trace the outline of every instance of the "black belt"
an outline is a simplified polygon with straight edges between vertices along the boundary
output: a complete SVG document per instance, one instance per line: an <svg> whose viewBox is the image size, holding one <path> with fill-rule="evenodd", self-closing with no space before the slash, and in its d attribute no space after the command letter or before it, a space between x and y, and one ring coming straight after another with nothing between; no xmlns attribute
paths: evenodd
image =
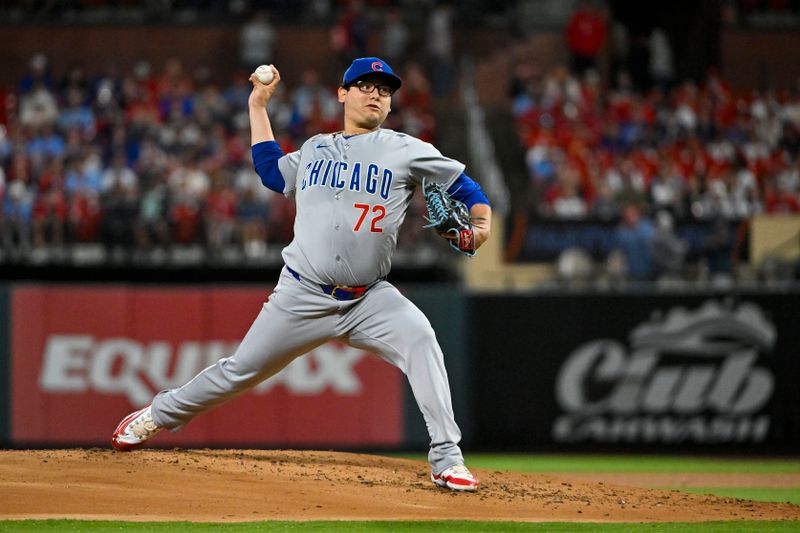
<svg viewBox="0 0 800 533"><path fill-rule="evenodd" d="M370 285L358 286L332 285L328 285L318 284L322 291L337 300L344 301L354 300L362 297L368 289ZM296 280L301 281L301 276L297 272L287 265L286 268Z"/></svg>

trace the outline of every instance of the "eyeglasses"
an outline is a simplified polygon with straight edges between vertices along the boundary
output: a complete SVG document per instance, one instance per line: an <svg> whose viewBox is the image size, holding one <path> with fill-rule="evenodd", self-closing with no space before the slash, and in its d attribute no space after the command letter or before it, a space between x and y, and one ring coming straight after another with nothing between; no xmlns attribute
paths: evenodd
<svg viewBox="0 0 800 533"><path fill-rule="evenodd" d="M369 94L373 93L377 87L378 93L381 97L387 97L392 96L394 92L393 88L387 85L379 85L369 81L361 80L356 80L351 86L357 87L362 93Z"/></svg>

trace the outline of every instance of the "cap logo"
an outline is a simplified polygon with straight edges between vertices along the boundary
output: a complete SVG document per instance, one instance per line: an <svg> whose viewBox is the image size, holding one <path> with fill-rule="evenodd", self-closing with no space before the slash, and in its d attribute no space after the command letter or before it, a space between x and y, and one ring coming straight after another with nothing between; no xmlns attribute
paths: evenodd
<svg viewBox="0 0 800 533"><path fill-rule="evenodd" d="M383 63L377 61L372 63L371 67L373 71L383 71Z"/></svg>

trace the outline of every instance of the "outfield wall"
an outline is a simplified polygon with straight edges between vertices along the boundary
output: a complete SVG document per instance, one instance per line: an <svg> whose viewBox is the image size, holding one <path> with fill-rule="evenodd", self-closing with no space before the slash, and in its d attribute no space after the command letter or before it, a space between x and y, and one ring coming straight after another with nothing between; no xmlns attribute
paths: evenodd
<svg viewBox="0 0 800 533"><path fill-rule="evenodd" d="M725 295L701 294L469 294L449 285L408 285L399 288L429 316L445 353L455 413L469 449L499 450L686 449L698 451L736 450L749 451L800 449L800 330L797 326L800 292ZM0 287L0 376L4 385L0 394L0 442L7 446L107 446L112 429L123 415L146 404L158 390L180 386L206 366L233 352L271 291L271 286L179 286L14 284ZM391 449L425 448L428 440L424 422L401 372L376 357L338 342L329 342L294 362L283 372L230 403L197 419L181 432L159 436L160 446Z"/></svg>
<svg viewBox="0 0 800 533"><path fill-rule="evenodd" d="M18 284L0 287L0 377L4 385L0 397L0 443L13 446L105 446L121 416L148 403L157 391L181 386L202 369L233 353L271 292L272 286L182 286ZM181 432L159 436L159 446L201 446L398 448L428 444L424 422L401 372L369 353L334 340L297 359L279 374L232 402L196 419ZM438 285L432 287L403 289L429 316L449 354L465 352L460 335L466 319L464 297L451 287ZM461 414L469 408L465 388L456 386L452 401ZM466 381L463 364L447 357L452 379ZM470 425L468 420L462 424L466 433Z"/></svg>
<svg viewBox="0 0 800 533"><path fill-rule="evenodd" d="M564 294L529 296L487 295L470 298L471 330L483 332L476 339L471 388L477 392L473 406L476 447L491 449L574 449L589 450L623 448L642 450L689 449L694 451L741 450L800 450L800 326L800 294L793 292L728 295L639 293L594 295Z"/></svg>

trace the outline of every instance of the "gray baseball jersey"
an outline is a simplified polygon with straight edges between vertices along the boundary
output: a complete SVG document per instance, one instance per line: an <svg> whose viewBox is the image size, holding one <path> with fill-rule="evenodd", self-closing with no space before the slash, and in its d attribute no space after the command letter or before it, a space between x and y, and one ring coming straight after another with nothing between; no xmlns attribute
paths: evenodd
<svg viewBox="0 0 800 533"><path fill-rule="evenodd" d="M404 134L380 129L348 138L339 133L314 136L297 151L279 158L278 167L285 181L284 193L296 199L295 239L282 251L286 264L275 289L235 353L206 369L181 388L160 392L152 402L152 414L157 425L176 430L189 422L193 417L232 398L273 375L297 357L332 339L374 352L405 373L424 418L431 440L429 459L434 474L464 462L458 443L462 435L454 419L443 355L429 321L419 309L383 278L388 274L399 230L415 188L424 177L448 187L464 170L463 164L445 157L431 145ZM322 285L367 286L358 298L340 300Z"/></svg>
<svg viewBox="0 0 800 533"><path fill-rule="evenodd" d="M323 284L363 285L388 275L399 231L415 188L423 177L441 183L447 188L464 170L464 164L444 156L432 145L405 134L386 129L379 129L373 132L347 137L340 133L318 135L305 142L300 150L282 157L278 164L286 183L284 193L295 197L297 212L294 228L294 241L282 252L285 262L302 275Z"/></svg>

